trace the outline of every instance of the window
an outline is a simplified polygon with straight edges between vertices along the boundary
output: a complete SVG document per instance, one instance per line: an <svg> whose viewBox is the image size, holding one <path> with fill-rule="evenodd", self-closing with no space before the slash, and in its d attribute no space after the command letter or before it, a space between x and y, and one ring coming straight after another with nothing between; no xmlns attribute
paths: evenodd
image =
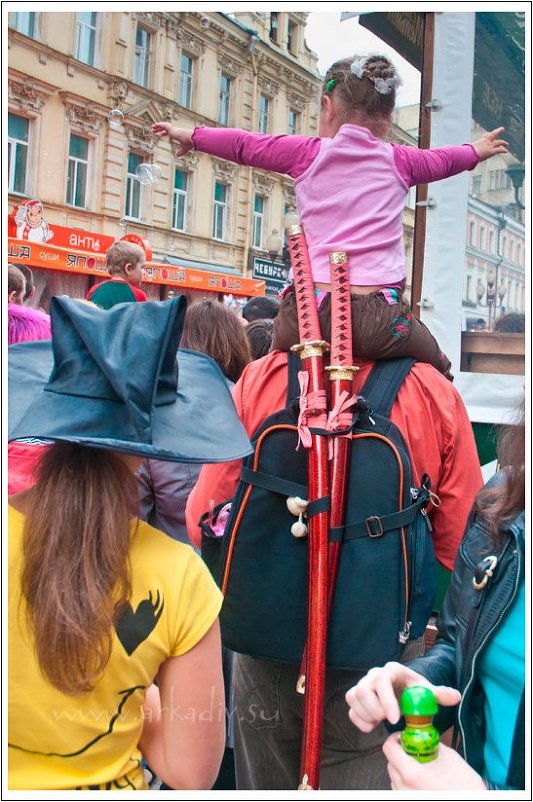
<svg viewBox="0 0 533 802"><path fill-rule="evenodd" d="M186 228L187 202L188 180L188 174L181 170L175 169L175 176L173 196L172 228L178 230L184 231Z"/></svg>
<svg viewBox="0 0 533 802"><path fill-rule="evenodd" d="M470 221L469 226L469 244L473 245L475 240L475 223L474 221Z"/></svg>
<svg viewBox="0 0 533 802"><path fill-rule="evenodd" d="M8 190L16 193L25 194L26 190L29 134L29 119L13 114L8 114Z"/></svg>
<svg viewBox="0 0 533 802"><path fill-rule="evenodd" d="M79 207L86 207L89 140L74 134L70 135L67 183L66 200L67 205Z"/></svg>
<svg viewBox="0 0 533 802"><path fill-rule="evenodd" d="M488 252L491 254L495 253L494 252L494 231L490 229L489 234L489 243Z"/></svg>
<svg viewBox="0 0 533 802"><path fill-rule="evenodd" d="M293 135L299 133L299 113L292 109L289 110L288 125L288 134Z"/></svg>
<svg viewBox="0 0 533 802"><path fill-rule="evenodd" d="M89 65L94 66L96 28L96 20L97 14L94 12L81 12L77 14L76 33L76 48L75 57L79 60Z"/></svg>
<svg viewBox="0 0 533 802"><path fill-rule="evenodd" d="M128 169L126 183L126 203L125 214L127 218L140 219L142 198L142 186L136 175L136 171L138 167L143 161L143 157L139 154L129 153L128 160Z"/></svg>
<svg viewBox="0 0 533 802"><path fill-rule="evenodd" d="M493 170L489 171L489 190L492 191L501 189L505 189L511 187L511 182L509 177L507 174L505 169L501 169L497 170Z"/></svg>
<svg viewBox="0 0 533 802"><path fill-rule="evenodd" d="M222 73L220 77L219 94L219 109L218 122L226 127L229 123L230 86L231 84L230 78Z"/></svg>
<svg viewBox="0 0 533 802"><path fill-rule="evenodd" d="M150 32L138 25L136 32L135 52L134 73L134 82L144 87L148 86L150 57L151 37Z"/></svg>
<svg viewBox="0 0 533 802"><path fill-rule="evenodd" d="M514 240L510 240L509 253L509 260L514 263L514 259L515 245Z"/></svg>
<svg viewBox="0 0 533 802"><path fill-rule="evenodd" d="M517 264L521 265L522 263L522 245L518 242L517 249L517 253L516 260Z"/></svg>
<svg viewBox="0 0 533 802"><path fill-rule="evenodd" d="M287 45L289 52L293 55L297 55L298 43L298 26L294 23L289 21L288 28Z"/></svg>
<svg viewBox="0 0 533 802"><path fill-rule="evenodd" d="M227 185L217 182L215 183L214 198L213 227L213 239L224 240L226 232L227 208L227 203L228 189Z"/></svg>
<svg viewBox="0 0 533 802"><path fill-rule="evenodd" d="M34 37L35 31L35 12L13 12L11 15L11 27L20 33L30 37Z"/></svg>
<svg viewBox="0 0 533 802"><path fill-rule="evenodd" d="M181 60L180 81L180 92L179 101L180 105L186 108L191 108L192 100L193 63L193 59L189 55L182 54Z"/></svg>
<svg viewBox="0 0 533 802"><path fill-rule="evenodd" d="M471 296L472 294L472 277L471 275L467 275L466 280L466 285L465 298L469 300L472 300Z"/></svg>
<svg viewBox="0 0 533 802"><path fill-rule="evenodd" d="M486 231L484 226L480 227L479 248L482 252L483 251L485 250L486 238Z"/></svg>
<svg viewBox="0 0 533 802"><path fill-rule="evenodd" d="M268 133L269 121L269 100L266 96L262 95L260 96L259 113L259 132L264 134Z"/></svg>
<svg viewBox="0 0 533 802"><path fill-rule="evenodd" d="M254 197L254 205L252 229L252 247L260 249L262 248L264 223L265 201L264 197L256 194Z"/></svg>
<svg viewBox="0 0 533 802"><path fill-rule="evenodd" d="M501 254L500 254L503 258L507 257L507 238L508 237L504 236L502 241Z"/></svg>
<svg viewBox="0 0 533 802"><path fill-rule="evenodd" d="M272 42L278 43L279 20L279 16L278 12L270 12L270 24L269 37Z"/></svg>
<svg viewBox="0 0 533 802"><path fill-rule="evenodd" d="M479 175L472 177L472 185L471 194L475 196L479 195L481 191L481 187L482 177Z"/></svg>

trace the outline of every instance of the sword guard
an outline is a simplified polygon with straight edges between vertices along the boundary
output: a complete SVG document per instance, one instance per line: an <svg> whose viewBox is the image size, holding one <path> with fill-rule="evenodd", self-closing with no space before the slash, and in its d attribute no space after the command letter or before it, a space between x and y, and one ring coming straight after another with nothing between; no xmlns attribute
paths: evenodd
<svg viewBox="0 0 533 802"><path fill-rule="evenodd" d="M355 373L361 369L357 366L351 365L331 365L325 367L325 370L329 372L329 376L330 380L352 380Z"/></svg>
<svg viewBox="0 0 533 802"><path fill-rule="evenodd" d="M296 685L296 692L301 694L305 694L305 674L301 674L298 679Z"/></svg>
<svg viewBox="0 0 533 802"><path fill-rule="evenodd" d="M324 340L314 340L312 341L308 341L291 346L291 351L294 353L299 354L301 359L318 356L323 356L325 351L329 350L329 343Z"/></svg>

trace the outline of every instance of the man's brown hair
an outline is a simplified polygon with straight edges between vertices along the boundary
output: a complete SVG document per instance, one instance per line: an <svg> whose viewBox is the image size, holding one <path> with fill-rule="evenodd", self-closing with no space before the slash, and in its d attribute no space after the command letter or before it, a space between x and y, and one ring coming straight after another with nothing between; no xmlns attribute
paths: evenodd
<svg viewBox="0 0 533 802"><path fill-rule="evenodd" d="M142 247L133 243L119 241L114 243L106 252L106 264L110 275L123 274L127 263L135 264L146 257Z"/></svg>

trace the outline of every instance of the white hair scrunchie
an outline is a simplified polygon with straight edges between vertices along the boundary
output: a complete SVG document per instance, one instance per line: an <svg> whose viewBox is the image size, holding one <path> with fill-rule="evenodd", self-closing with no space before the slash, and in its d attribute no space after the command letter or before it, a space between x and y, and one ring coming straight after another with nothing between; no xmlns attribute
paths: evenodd
<svg viewBox="0 0 533 802"><path fill-rule="evenodd" d="M389 94L394 89L402 85L402 80L395 69L393 76L386 78L366 76L372 81L377 92L384 95ZM350 66L351 73L359 79L364 78L364 70L368 61L368 57L355 58Z"/></svg>
<svg viewBox="0 0 533 802"><path fill-rule="evenodd" d="M358 78L362 80L364 68L366 65L367 60L366 56L361 58L357 58L351 63L350 68L351 72Z"/></svg>

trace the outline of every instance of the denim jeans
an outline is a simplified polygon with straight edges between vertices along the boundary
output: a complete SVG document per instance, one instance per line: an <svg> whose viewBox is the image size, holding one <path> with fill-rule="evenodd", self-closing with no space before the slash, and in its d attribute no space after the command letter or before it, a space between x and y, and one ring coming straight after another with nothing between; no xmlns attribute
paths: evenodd
<svg viewBox="0 0 533 802"><path fill-rule="evenodd" d="M234 745L237 785L237 790L297 790L299 782L303 705L303 696L295 691L299 670L299 665L257 659L235 653L233 669L234 698L233 703ZM383 723L370 733L364 734L350 722L344 695L361 677L359 673L329 669L326 673L325 707L320 782L320 790L391 790L382 745L389 734ZM423 638L410 645L403 659L410 659L423 652Z"/></svg>

